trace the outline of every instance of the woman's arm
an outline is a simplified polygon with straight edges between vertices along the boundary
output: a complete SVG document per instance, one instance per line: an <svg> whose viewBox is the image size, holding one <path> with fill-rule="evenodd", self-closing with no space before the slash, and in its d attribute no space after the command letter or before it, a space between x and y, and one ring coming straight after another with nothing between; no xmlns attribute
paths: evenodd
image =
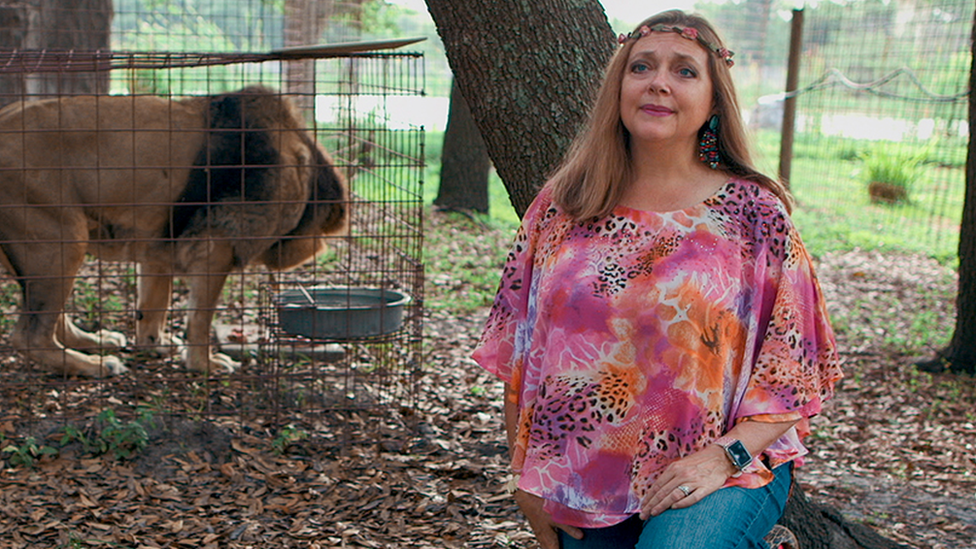
<svg viewBox="0 0 976 549"><path fill-rule="evenodd" d="M692 505L723 486L728 478L739 471L726 454L725 449L717 444L713 444L697 452L670 464L656 480L642 501L640 515L643 520L659 514L668 508L684 508ZM758 421L742 421L724 436L740 440L752 456L757 456L795 425L797 421L771 423ZM683 486L691 490L687 497L678 487Z"/></svg>
<svg viewBox="0 0 976 549"><path fill-rule="evenodd" d="M516 439L518 416L518 394L509 383L505 383L504 388L504 421L506 432L510 459L514 458L513 454Z"/></svg>
<svg viewBox="0 0 976 549"><path fill-rule="evenodd" d="M536 537L541 549L559 549L557 529L561 529L571 536L577 539L582 539L583 533L580 529L570 526L556 523L549 514L543 508L544 500L537 496L517 489L514 498L520 509L527 519ZM518 423L518 393L506 382L504 401L504 419L509 450L511 458L515 447Z"/></svg>

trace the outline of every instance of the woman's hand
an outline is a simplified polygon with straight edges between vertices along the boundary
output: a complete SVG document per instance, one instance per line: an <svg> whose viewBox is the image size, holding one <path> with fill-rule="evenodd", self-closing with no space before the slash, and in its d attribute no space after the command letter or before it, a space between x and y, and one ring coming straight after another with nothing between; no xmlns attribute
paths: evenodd
<svg viewBox="0 0 976 549"><path fill-rule="evenodd" d="M559 543L557 530L562 530L575 539L582 539L584 533L578 528L556 523L549 514L543 508L544 500L540 497L528 493L518 489L514 495L515 500L522 512L526 517L536 537L541 549L559 549Z"/></svg>
<svg viewBox="0 0 976 549"><path fill-rule="evenodd" d="M689 507L723 486L727 479L738 471L725 454L724 449L716 445L711 445L702 450L670 464L656 480L641 502L640 519L645 520L671 508L676 509ZM679 487L683 487L688 490L687 496Z"/></svg>

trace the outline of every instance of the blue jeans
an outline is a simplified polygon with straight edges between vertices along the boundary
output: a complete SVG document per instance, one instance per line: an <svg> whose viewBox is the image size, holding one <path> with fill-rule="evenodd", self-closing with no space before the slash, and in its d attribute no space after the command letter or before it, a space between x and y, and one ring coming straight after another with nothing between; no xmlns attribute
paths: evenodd
<svg viewBox="0 0 976 549"><path fill-rule="evenodd" d="M736 487L723 488L707 496L701 501L685 509L671 509L642 522L637 515L620 524L608 528L584 529L584 538L578 541L559 530L560 549L769 549L763 538L781 517L789 494L792 463L775 468L775 479L768 485L755 490Z"/></svg>

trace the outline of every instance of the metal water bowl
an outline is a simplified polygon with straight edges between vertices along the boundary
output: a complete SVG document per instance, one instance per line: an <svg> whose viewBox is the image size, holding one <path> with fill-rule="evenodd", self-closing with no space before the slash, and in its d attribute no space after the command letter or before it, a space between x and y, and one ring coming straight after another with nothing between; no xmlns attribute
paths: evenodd
<svg viewBox="0 0 976 549"><path fill-rule="evenodd" d="M284 290L275 297L279 328L283 333L312 339L333 340L357 339L385 335L398 331L402 326L404 309L411 301L410 295L395 290L364 287L318 287Z"/></svg>

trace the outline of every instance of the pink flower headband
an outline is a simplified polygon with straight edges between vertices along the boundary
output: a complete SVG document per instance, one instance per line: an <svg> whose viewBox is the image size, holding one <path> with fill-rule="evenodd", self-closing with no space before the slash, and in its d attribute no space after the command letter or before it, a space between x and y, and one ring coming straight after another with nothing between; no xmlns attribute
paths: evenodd
<svg viewBox="0 0 976 549"><path fill-rule="evenodd" d="M718 47L702 38L699 34L699 30L691 27L685 27L662 24L658 24L650 27L645 25L634 31L628 34L620 34L618 38L618 43L623 44L628 40L633 39L639 39L648 35L652 32L671 32L676 33L687 39L696 41L710 51L714 53L725 62L728 67L734 66L733 55L735 53L723 47Z"/></svg>

